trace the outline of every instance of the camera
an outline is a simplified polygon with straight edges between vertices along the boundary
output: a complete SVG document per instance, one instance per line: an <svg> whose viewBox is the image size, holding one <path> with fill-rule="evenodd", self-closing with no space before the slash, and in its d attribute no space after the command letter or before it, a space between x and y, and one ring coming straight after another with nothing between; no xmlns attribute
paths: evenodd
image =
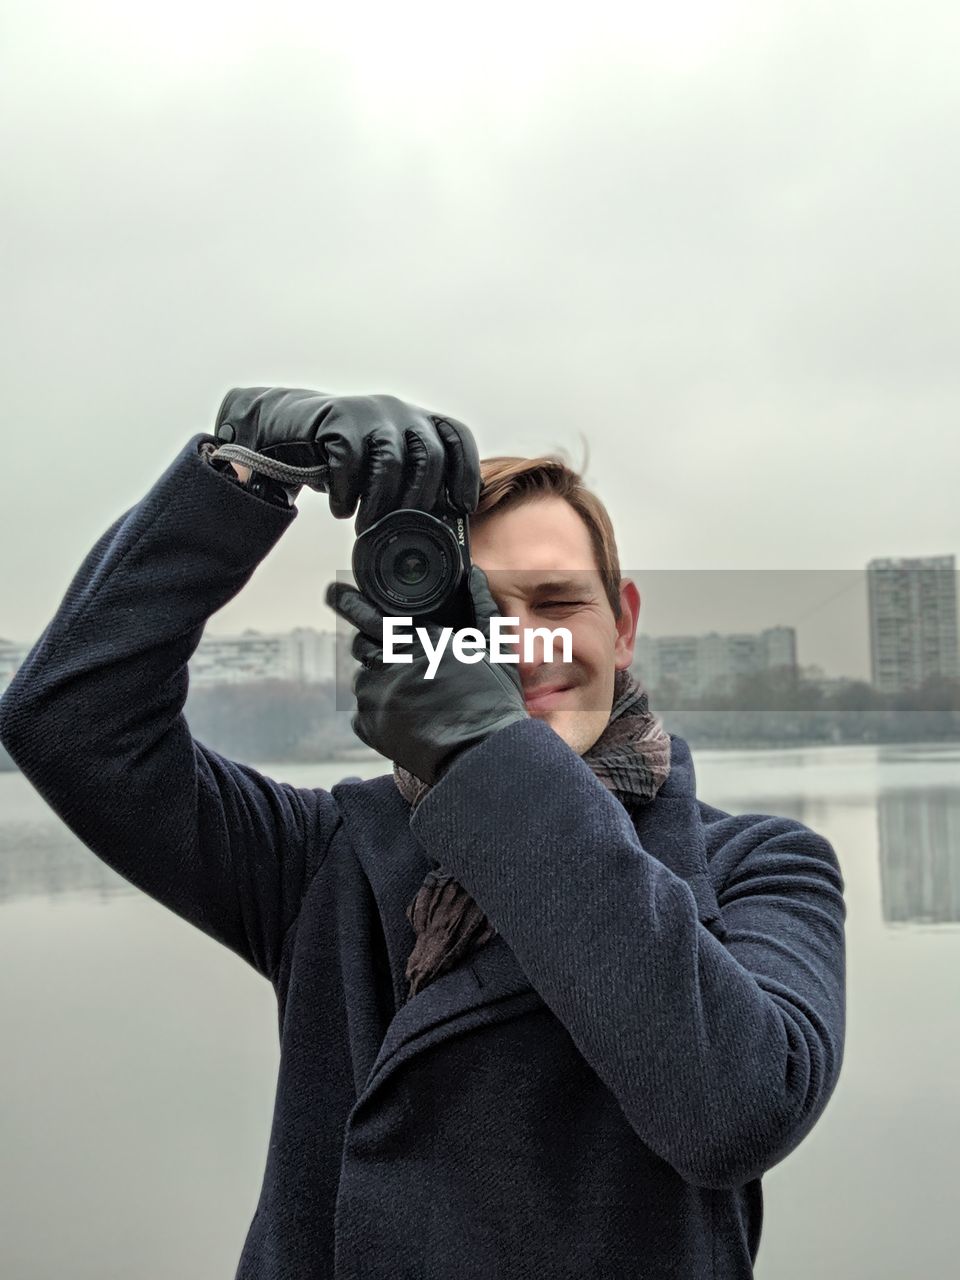
<svg viewBox="0 0 960 1280"><path fill-rule="evenodd" d="M458 628L475 623L467 579L471 565L467 514L453 509L445 499L431 513L408 507L389 512L356 539L351 563L359 591L386 615L413 617L422 625L429 623Z"/></svg>

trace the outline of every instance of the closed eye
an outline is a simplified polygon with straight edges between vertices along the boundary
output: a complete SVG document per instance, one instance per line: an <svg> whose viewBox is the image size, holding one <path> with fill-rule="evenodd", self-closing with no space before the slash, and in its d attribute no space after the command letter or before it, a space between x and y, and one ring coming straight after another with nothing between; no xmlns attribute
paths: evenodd
<svg viewBox="0 0 960 1280"><path fill-rule="evenodd" d="M540 608L567 607L574 607L583 603L582 601L576 600L570 600L566 601L558 600L553 601L547 601L542 604Z"/></svg>

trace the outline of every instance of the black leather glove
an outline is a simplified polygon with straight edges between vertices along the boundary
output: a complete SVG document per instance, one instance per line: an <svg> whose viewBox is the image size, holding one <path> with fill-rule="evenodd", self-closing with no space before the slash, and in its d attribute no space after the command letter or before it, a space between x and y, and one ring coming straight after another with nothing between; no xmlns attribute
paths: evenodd
<svg viewBox="0 0 960 1280"><path fill-rule="evenodd" d="M499 615L484 572L475 564L470 570L469 587L477 627L487 643L482 661L467 664L458 660L448 643L432 679L424 679L429 660L417 638L401 651L414 659L407 663L383 662L382 613L352 586L337 582L329 584L325 599L332 609L358 629L351 652L362 664L352 682L358 705L351 723L359 739L398 764L432 785L457 754L511 723L528 717L517 664L492 663L489 659L490 619ZM432 645L436 645L441 630L435 626L426 626Z"/></svg>
<svg viewBox="0 0 960 1280"><path fill-rule="evenodd" d="M455 419L435 414L389 395L335 396L312 390L277 387L233 388L224 398L217 415L215 432L218 442L242 447L229 455L263 472L266 465L244 456L243 449L286 466L316 469L306 484L330 495L330 512L337 518L350 518L360 502L355 528L358 536L389 511L403 507L432 511L445 486L450 503L467 514L476 509L480 490L480 462L476 444L469 429ZM282 480L297 480L295 475L267 467L265 473Z"/></svg>

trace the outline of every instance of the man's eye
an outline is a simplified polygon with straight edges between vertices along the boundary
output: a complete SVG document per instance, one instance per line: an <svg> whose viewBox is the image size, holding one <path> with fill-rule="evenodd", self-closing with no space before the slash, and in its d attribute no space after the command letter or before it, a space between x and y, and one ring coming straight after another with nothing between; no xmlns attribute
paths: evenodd
<svg viewBox="0 0 960 1280"><path fill-rule="evenodd" d="M563 607L573 607L582 603L582 601L576 600L554 600L544 602L541 606L542 608Z"/></svg>

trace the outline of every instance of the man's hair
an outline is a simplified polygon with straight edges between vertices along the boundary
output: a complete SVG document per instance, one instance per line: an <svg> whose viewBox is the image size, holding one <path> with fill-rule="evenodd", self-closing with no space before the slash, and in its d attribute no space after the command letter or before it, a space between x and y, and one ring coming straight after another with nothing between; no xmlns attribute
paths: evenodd
<svg viewBox="0 0 960 1280"><path fill-rule="evenodd" d="M554 495L566 500L587 526L605 593L611 605L615 618L619 619L621 612L620 593L621 575L618 550L610 517L602 501L584 485L581 473L570 466L557 454L532 457L494 456L481 460L481 488L478 506L472 518L478 519L494 512L507 510L531 498Z"/></svg>

